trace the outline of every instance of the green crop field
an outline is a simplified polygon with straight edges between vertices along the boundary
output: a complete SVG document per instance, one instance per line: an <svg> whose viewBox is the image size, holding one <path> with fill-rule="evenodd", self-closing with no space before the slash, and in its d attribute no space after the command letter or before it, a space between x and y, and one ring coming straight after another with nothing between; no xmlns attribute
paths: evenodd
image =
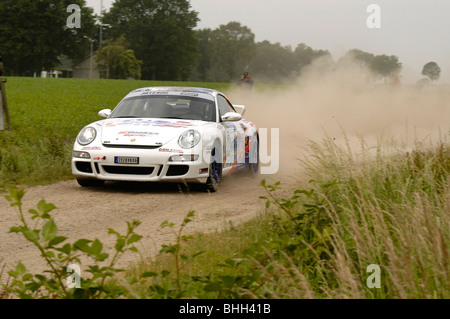
<svg viewBox="0 0 450 319"><path fill-rule="evenodd" d="M113 108L131 90L142 87L165 85L197 86L221 90L225 90L232 84L220 83L169 82L114 80L34 78L15 77L8 77L6 86L7 97L12 129L11 131L0 131L0 188L15 184L32 185L49 183L64 179L71 178L70 162L72 145L75 138L80 129L87 124L99 119L98 111L104 108Z"/></svg>

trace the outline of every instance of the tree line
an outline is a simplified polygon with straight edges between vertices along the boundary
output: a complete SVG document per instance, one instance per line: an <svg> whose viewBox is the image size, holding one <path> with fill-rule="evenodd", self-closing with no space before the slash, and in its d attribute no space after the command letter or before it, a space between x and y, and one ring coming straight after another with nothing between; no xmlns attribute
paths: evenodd
<svg viewBox="0 0 450 319"><path fill-rule="evenodd" d="M198 13L192 10L188 0L116 0L109 11L104 13L102 17L95 16L84 0L20 0L1 0L0 5L0 56L3 56L9 75L28 76L41 71L57 67L62 56L66 56L75 61L80 60L89 54L90 44L89 39L98 39L99 24L104 25L102 34L104 41L100 44L98 40L94 43L99 74L104 78L130 78L152 80L234 81L245 71L250 72L253 77L265 82L277 83L294 79L301 75L307 67L320 58L326 68L349 58L370 71L374 79L390 80L399 75L402 65L396 56L376 55L356 49L350 50L340 61L334 62L328 50L316 50L303 43L294 48L267 41L255 42L255 34L246 26L236 21L232 21L215 29L206 29L195 30L198 20ZM82 22L80 28L69 28L66 24L66 9L69 4L80 5ZM427 66L431 81L436 79L438 65Z"/></svg>

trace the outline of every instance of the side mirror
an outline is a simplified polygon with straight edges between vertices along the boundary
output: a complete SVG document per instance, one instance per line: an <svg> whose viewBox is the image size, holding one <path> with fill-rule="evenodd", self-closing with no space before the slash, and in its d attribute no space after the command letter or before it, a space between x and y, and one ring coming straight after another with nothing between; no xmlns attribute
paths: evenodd
<svg viewBox="0 0 450 319"><path fill-rule="evenodd" d="M243 116L246 109L245 110L245 105L233 105L233 106L236 110L237 112Z"/></svg>
<svg viewBox="0 0 450 319"><path fill-rule="evenodd" d="M239 121L243 118L241 114L234 112L227 112L221 117L222 121Z"/></svg>
<svg viewBox="0 0 450 319"><path fill-rule="evenodd" d="M108 118L112 111L109 109L104 109L100 111L99 110L98 115L101 117Z"/></svg>

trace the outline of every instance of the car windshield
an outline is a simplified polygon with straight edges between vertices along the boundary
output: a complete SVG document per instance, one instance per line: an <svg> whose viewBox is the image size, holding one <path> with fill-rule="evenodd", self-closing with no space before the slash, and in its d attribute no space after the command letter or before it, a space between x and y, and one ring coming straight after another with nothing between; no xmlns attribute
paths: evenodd
<svg viewBox="0 0 450 319"><path fill-rule="evenodd" d="M198 120L215 122L216 118L216 113L214 101L192 97L180 96L138 96L125 99L118 104L111 114L109 118L161 118Z"/></svg>

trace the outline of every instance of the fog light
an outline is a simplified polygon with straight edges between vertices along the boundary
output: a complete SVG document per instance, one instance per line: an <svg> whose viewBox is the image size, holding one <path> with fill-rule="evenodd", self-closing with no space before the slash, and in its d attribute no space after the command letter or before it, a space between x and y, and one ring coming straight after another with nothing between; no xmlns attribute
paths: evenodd
<svg viewBox="0 0 450 319"><path fill-rule="evenodd" d="M182 154L178 155L172 155L169 159L170 162L181 162L192 161L196 161L199 157L199 155L189 154Z"/></svg>
<svg viewBox="0 0 450 319"><path fill-rule="evenodd" d="M209 173L208 172L208 168L203 168L199 170L199 174Z"/></svg>
<svg viewBox="0 0 450 319"><path fill-rule="evenodd" d="M88 152L78 151L73 151L73 157L78 158L90 159L90 154Z"/></svg>

